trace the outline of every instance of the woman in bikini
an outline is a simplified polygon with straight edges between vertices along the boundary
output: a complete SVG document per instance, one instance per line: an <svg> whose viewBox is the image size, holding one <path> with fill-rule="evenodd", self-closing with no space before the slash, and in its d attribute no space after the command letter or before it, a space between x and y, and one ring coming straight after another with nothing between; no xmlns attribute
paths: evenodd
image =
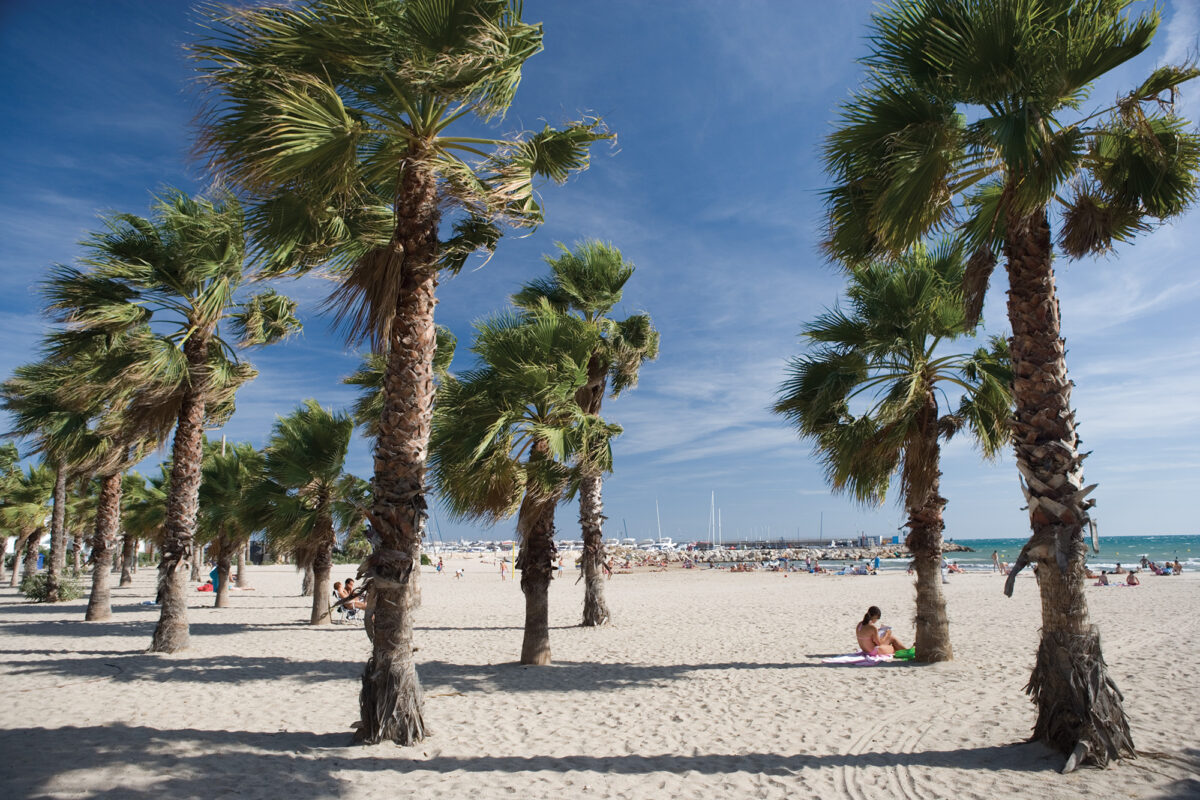
<svg viewBox="0 0 1200 800"><path fill-rule="evenodd" d="M882 633L877 625L881 615L881 610L875 606L870 606L862 621L856 626L856 637L861 650L868 655L893 655L899 650L906 650L905 646L895 637L890 628L884 628Z"/></svg>

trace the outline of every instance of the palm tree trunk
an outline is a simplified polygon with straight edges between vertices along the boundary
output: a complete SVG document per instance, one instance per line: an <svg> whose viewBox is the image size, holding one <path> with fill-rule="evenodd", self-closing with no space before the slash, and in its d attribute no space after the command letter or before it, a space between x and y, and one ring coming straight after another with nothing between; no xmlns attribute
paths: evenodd
<svg viewBox="0 0 1200 800"><path fill-rule="evenodd" d="M208 379L206 363L210 332L195 331L184 346L188 364L191 387L181 405L172 450L172 467L169 481L170 493L167 499L166 518L158 580L161 615L153 636L149 652L176 652L186 648L189 642L186 597L186 570L193 557L193 539L196 523L203 451L203 427Z"/></svg>
<svg viewBox="0 0 1200 800"><path fill-rule="evenodd" d="M1014 377L1015 418L1013 423L1016 460L1028 504L1032 535L1018 559L1013 575L1027 563L1037 563L1042 605L1042 632L1035 665L1026 689L1039 709L1033 738L1070 755L1065 772L1084 762L1104 766L1111 759L1135 755L1121 694L1109 675L1101 652L1098 629L1090 623L1084 590L1086 548L1082 534L1094 501L1085 499L1092 487L1085 487L1073 411L1053 273L1049 223L1044 209L1026 217L1010 216L1005 251L1009 276L1008 311L1013 334L1010 343Z"/></svg>
<svg viewBox="0 0 1200 800"><path fill-rule="evenodd" d="M244 589L248 587L248 579L246 566L247 562L247 552L249 548L249 543L248 541L240 545L237 556L237 565L236 584L239 589Z"/></svg>
<svg viewBox="0 0 1200 800"><path fill-rule="evenodd" d="M6 563L8 536L7 531L0 533L0 583L7 577ZM14 560L14 569L16 565Z"/></svg>
<svg viewBox="0 0 1200 800"><path fill-rule="evenodd" d="M22 579L31 577L38 572L37 563L40 547L40 542L41 538L44 534L44 529L40 528L26 540L22 573Z"/></svg>
<svg viewBox="0 0 1200 800"><path fill-rule="evenodd" d="M311 563L305 563L303 570L303 574L301 590L301 596L311 596L313 593L315 580L313 567Z"/></svg>
<svg viewBox="0 0 1200 800"><path fill-rule="evenodd" d="M906 546L912 554L916 575L915 660L928 663L953 660L945 598L941 588L942 534L944 529L943 512L947 500L939 495L939 454L936 400L931 393L925 411L925 424L921 427L928 433L921 459L932 466L935 475L922 500L908 503L908 526L910 531L906 539Z"/></svg>
<svg viewBox="0 0 1200 800"><path fill-rule="evenodd" d="M222 608L229 606L230 582L232 573L233 549L234 545L221 536L213 544L209 551L216 550L217 574L217 584L215 592L214 607Z"/></svg>
<svg viewBox="0 0 1200 800"><path fill-rule="evenodd" d="M31 532L23 535L18 534L14 543L14 558L12 570L9 576L9 586L14 587L18 586L20 576L23 548L27 545L28 537L32 535Z"/></svg>
<svg viewBox="0 0 1200 800"><path fill-rule="evenodd" d="M314 578L313 585L313 600L310 621L311 625L322 625L331 624L332 620L330 609L332 590L332 556L335 540L332 519L322 519L319 523L321 530L319 535L322 541L313 558L312 570Z"/></svg>
<svg viewBox="0 0 1200 800"><path fill-rule="evenodd" d="M55 483L53 493L53 506L51 520L51 530L50 553L47 568L47 602L57 602L61 599L60 592L61 575L65 566L66 544L65 518L66 508L66 481L67 477L65 464L60 460L56 466Z"/></svg>
<svg viewBox="0 0 1200 800"><path fill-rule="evenodd" d="M367 563L373 629L372 653L363 672L360 699L361 723L354 739L375 744L386 739L405 746L421 741L425 734L422 693L413 658L413 613L420 603L419 584L420 545L426 526L425 476L434 394L433 358L436 347L434 316L439 219L435 176L420 160L421 153L413 153L414 158L403 171L396 206L397 227L390 244L369 256L385 262L378 268L397 281L395 313L388 336L383 408L375 450L374 493L370 519L379 542Z"/></svg>
<svg viewBox="0 0 1200 800"><path fill-rule="evenodd" d="M83 532L81 531L75 534L73 541L73 573L78 576L82 569Z"/></svg>
<svg viewBox="0 0 1200 800"><path fill-rule="evenodd" d="M85 616L86 621L102 621L112 618L109 576L109 568L113 553L111 545L115 542L120 527L120 508L122 492L122 477L120 473L102 477L99 497L97 501L95 530L92 541L92 588Z"/></svg>
<svg viewBox="0 0 1200 800"><path fill-rule="evenodd" d="M582 479L579 492L580 520L583 543L582 568L585 589L582 626L603 626L610 621L610 613L604 598L604 586L602 565L604 560L603 530L602 477L598 474L586 476Z"/></svg>
<svg viewBox="0 0 1200 800"><path fill-rule="evenodd" d="M119 583L119 587L132 586L133 569L136 556L136 539L128 533L123 536L121 559L121 574Z"/></svg>
<svg viewBox="0 0 1200 800"><path fill-rule="evenodd" d="M201 569L206 559L206 545L202 545L194 550L193 557L191 561L189 579L191 583L199 582L203 579Z"/></svg>
<svg viewBox="0 0 1200 800"><path fill-rule="evenodd" d="M547 665L551 663L549 632L548 590L554 569L554 560L556 553L554 519L558 496L542 497L527 491L518 514L517 531L520 547L516 568L521 570L521 587L526 599L526 615L520 663L527 665ZM538 455L535 448L534 459Z"/></svg>

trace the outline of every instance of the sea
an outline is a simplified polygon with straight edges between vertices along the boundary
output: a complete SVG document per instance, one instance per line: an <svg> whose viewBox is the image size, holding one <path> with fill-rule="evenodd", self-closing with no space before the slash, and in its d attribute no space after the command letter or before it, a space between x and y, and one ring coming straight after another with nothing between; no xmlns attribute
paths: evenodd
<svg viewBox="0 0 1200 800"><path fill-rule="evenodd" d="M1185 571L1200 571L1200 535L1103 536L1099 540L1099 552L1093 552L1089 545L1087 565L1096 571L1114 569L1118 563L1126 567L1139 564L1142 557L1160 563L1167 560L1180 561ZM993 569L991 557L993 551L997 551L1002 561L1013 564L1028 538L999 538L995 539L960 539L956 543L972 548L973 552L946 552L948 562L956 562L967 571L989 571ZM880 569L907 569L908 559L881 559Z"/></svg>

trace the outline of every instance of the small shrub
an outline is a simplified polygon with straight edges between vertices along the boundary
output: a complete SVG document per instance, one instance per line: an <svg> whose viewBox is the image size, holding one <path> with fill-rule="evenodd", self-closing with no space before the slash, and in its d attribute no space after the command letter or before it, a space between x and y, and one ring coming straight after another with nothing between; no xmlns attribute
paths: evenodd
<svg viewBox="0 0 1200 800"><path fill-rule="evenodd" d="M26 598L34 602L46 602L48 591L48 575L44 573L38 573L22 579L19 588ZM59 601L75 600L83 596L83 588L81 582L68 575L64 574L59 576Z"/></svg>
<svg viewBox="0 0 1200 800"><path fill-rule="evenodd" d="M432 566L433 564L429 555L421 552L420 558L420 562L422 566Z"/></svg>

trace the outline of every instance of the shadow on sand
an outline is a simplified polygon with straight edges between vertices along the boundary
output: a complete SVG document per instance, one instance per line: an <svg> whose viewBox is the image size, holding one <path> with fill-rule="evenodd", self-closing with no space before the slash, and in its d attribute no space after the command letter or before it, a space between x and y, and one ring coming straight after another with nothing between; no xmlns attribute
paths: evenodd
<svg viewBox="0 0 1200 800"><path fill-rule="evenodd" d="M825 755L754 753L738 755L721 753L594 756L543 756L425 757L420 748L350 747L350 733L219 731L117 725L52 729L29 727L0 731L0 750L8 754L0 764L0 781L12 798L74 793L83 796L119 796L133 800L165 797L180 800L240 795L284 797L294 800L343 797L351 790L346 777L351 774L431 772L441 774L457 771L502 774L588 772L604 774L639 775L662 772L720 775L744 772L785 777L812 770L848 767L885 769L897 767L1052 773L1060 764L1061 757L1033 743L904 753L876 752ZM1195 797L1196 781L1187 778L1170 785L1168 797Z"/></svg>

